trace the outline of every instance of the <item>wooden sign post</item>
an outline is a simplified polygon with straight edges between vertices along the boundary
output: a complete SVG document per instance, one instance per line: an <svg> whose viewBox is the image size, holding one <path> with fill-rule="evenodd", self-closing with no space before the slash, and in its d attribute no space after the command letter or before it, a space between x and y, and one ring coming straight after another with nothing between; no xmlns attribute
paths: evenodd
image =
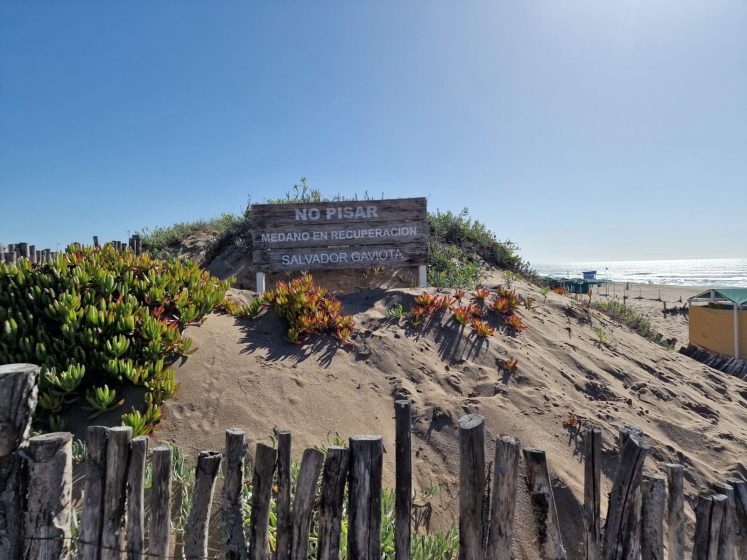
<svg viewBox="0 0 747 560"><path fill-rule="evenodd" d="M419 266L419 286L427 286L427 243L428 237L427 206L425 197L403 199L375 200L290 204L252 205L253 264L257 275L257 292L263 292L265 288L264 273L305 270Z"/></svg>

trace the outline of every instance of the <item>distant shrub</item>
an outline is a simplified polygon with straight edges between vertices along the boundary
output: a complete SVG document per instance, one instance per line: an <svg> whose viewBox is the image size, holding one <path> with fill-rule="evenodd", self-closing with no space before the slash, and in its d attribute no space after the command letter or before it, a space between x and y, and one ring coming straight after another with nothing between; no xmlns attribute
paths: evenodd
<svg viewBox="0 0 747 560"><path fill-rule="evenodd" d="M674 343L672 339L665 339L663 335L654 328L652 326L648 318L622 303L613 300L609 301L592 301L591 306L596 309L603 312L612 318L624 324L645 338L669 349L673 349Z"/></svg>
<svg viewBox="0 0 747 560"><path fill-rule="evenodd" d="M26 259L16 265L0 264L0 364L30 362L42 366L38 413L50 428L61 429L61 415L73 407L89 408L92 417L122 406L121 387L133 385L145 387L145 430L150 432L160 416L158 406L177 390L173 372L165 366L177 356L191 352L191 340L181 335L187 324L200 320L220 303L229 284L213 277L190 261L174 260L160 261L147 254L136 256L130 251L121 252L108 247L98 249L72 247L48 264L33 265Z"/></svg>
<svg viewBox="0 0 747 560"><path fill-rule="evenodd" d="M494 232L490 231L485 224L470 217L468 209L464 208L458 215L450 211L444 212L438 211L429 214L428 218L431 228L432 240L457 246L468 255L473 254L477 255L490 265L525 275L531 274L528 264L523 261L518 254L518 247L511 241L499 241Z"/></svg>
<svg viewBox="0 0 747 560"><path fill-rule="evenodd" d="M184 222L165 227L146 228L139 232L142 237L142 245L144 250L163 257L171 255L180 247L186 237L199 233L220 237L226 234L226 232L237 228L242 218L232 214L224 213L218 217L208 220L200 220L193 222Z"/></svg>

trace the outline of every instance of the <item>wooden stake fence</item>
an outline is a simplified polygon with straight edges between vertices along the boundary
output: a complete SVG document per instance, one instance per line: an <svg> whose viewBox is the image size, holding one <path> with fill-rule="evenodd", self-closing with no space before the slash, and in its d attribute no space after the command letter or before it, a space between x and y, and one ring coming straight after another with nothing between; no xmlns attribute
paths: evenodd
<svg viewBox="0 0 747 560"><path fill-rule="evenodd" d="M72 435L55 433L28 438L28 428L35 405L38 367L26 364L0 366L0 423L0 559L67 559L74 547L80 559L171 559L176 552L170 549L171 473L171 448L159 445L150 454L152 485L149 492L143 490L148 454L146 437L131 438L131 428L91 426L87 433L85 486L77 540L72 537ZM189 513L184 534L184 558L213 558L208 535L220 535L220 558L306 560L313 522L319 560L338 560L340 556L344 491L347 484L347 548L349 559L381 560L381 495L383 444L381 436L352 436L348 448L332 447L324 454L312 448L304 451L295 492L291 492L291 435L285 431L278 434L278 449L258 443L253 464L250 528L245 531L243 509L244 463L247 450L244 431L227 429L225 452L203 451L198 457ZM584 559L662 559L665 549L672 560L683 558L685 550L683 471L681 465L663 464L666 477L643 475L643 465L650 448L639 431L623 430L620 462L612 484L605 526L601 529L600 505L601 429L586 430L584 503L581 512L560 512L581 515L584 522ZM486 477L485 444L485 418L472 414L460 419L459 559L510 560L521 446L509 436L497 438L491 477ZM747 483L731 478L697 499L693 555L694 560L744 560L747 519ZM538 559L558 559L567 557L545 451L526 447L523 452L527 488L534 512ZM411 559L411 462L410 403L399 401L395 405L396 429L395 554L398 559ZM210 512L221 463L224 471L219 521L222 531L210 531ZM274 487L277 517L275 547L271 552L267 536ZM635 497L640 489L640 510Z"/></svg>
<svg viewBox="0 0 747 560"><path fill-rule="evenodd" d="M48 248L42 249L37 249L35 245L24 242L6 245L0 243L0 263L15 264L24 259L36 264L42 264L50 262L55 258L58 253ZM127 249L134 251L138 255L142 253L142 237L138 234L133 234L127 242L119 241L111 241L105 244L112 246L116 249L121 251ZM92 246L98 248L100 244L98 236L93 236L93 242ZM78 242L74 242L68 245L82 245Z"/></svg>

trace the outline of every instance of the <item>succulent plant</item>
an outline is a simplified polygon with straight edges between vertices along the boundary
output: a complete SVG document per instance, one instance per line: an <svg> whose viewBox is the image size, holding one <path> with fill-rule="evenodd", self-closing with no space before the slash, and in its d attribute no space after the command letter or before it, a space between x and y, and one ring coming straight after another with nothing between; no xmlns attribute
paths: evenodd
<svg viewBox="0 0 747 560"><path fill-rule="evenodd" d="M52 427L76 399L89 396L101 407L105 395L94 392L106 385L113 393L122 385L142 385L148 390L146 401L157 404L173 395L177 387L172 374L164 374L164 361L192 352L191 340L181 335L187 324L198 321L222 302L229 283L215 278L190 261L156 259L147 254L137 255L130 251L117 251L113 247L87 248L73 245L49 263L35 264L23 259L16 264L0 263L0 364L25 362L36 363L42 367L39 416L46 417L46 424Z"/></svg>

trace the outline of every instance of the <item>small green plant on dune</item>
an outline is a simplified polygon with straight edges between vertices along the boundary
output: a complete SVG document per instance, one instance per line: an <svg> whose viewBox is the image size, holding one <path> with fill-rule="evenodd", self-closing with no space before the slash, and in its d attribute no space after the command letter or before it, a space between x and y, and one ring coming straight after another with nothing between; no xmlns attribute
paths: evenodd
<svg viewBox="0 0 747 560"><path fill-rule="evenodd" d="M387 318L398 322L403 320L406 318L407 314L402 304L400 303L387 310Z"/></svg>
<svg viewBox="0 0 747 560"><path fill-rule="evenodd" d="M171 259L163 261L146 254L136 256L132 251L116 251L113 247L87 248L72 246L49 263L35 265L24 259L17 264L0 264L0 363L35 363L41 366L39 404L35 421L51 429L61 429L66 412L82 407L90 409L91 419L123 406L122 387L135 385L145 388L144 413L148 432L154 428L160 415L158 407L177 390L173 372L166 365L178 357L192 352L191 340L181 334L188 324L199 321L220 303L229 284L213 277L190 261Z"/></svg>
<svg viewBox="0 0 747 560"><path fill-rule="evenodd" d="M594 331L597 337L597 342L602 346L608 349L614 349L614 344L607 333L603 328L599 327L594 327Z"/></svg>

